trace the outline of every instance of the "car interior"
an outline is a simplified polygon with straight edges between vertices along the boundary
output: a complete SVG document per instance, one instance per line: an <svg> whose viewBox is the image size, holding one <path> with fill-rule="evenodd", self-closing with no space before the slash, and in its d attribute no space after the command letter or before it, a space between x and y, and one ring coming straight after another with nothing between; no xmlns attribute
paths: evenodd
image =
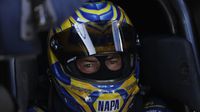
<svg viewBox="0 0 200 112"><path fill-rule="evenodd" d="M111 0L123 8L135 26L141 43L138 45L140 60L140 78L139 83L143 86L141 87L150 94L156 95L171 103L173 109L177 112L196 112L200 111L200 63L198 55L199 55L199 39L196 37L200 37L198 29L200 29L198 19L200 16L195 15L200 11L198 6L195 7L195 0L184 0L166 0ZM40 40L41 51L38 55L24 56L18 56L0 60L0 85L6 89L11 97L15 98L14 103L20 110L25 111L28 106L34 103L35 99L41 100L41 103L45 103L46 99L40 96L47 96L49 83L48 78L48 67L47 50L46 52L48 31L42 31L37 34ZM1 87L0 90L4 91ZM187 8L193 6L193 8ZM11 104L13 108L13 104Z"/></svg>
<svg viewBox="0 0 200 112"><path fill-rule="evenodd" d="M200 90L199 75L199 63L197 46L195 36L199 35L194 34L192 30L192 25L196 25L186 16L190 17L188 13L193 14L186 10L187 5L180 2L182 1L158 0L153 0L149 1L141 0L133 4L127 2L122 5L127 11L127 13L131 18L135 24L137 30L139 35L141 44L139 48L140 56L141 67L140 76L140 83L149 89L150 87L150 91L157 95L162 97L170 102L173 106L174 110L178 111L199 111L199 106L200 102L199 95ZM132 7L128 7L128 3L134 6ZM191 11L193 9L187 9Z"/></svg>

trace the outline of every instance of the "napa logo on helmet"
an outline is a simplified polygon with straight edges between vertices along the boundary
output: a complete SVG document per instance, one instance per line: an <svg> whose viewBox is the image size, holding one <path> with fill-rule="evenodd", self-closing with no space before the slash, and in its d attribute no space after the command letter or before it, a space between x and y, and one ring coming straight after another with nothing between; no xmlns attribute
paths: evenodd
<svg viewBox="0 0 200 112"><path fill-rule="evenodd" d="M110 94L104 94L100 95L93 105L96 111L99 112L118 112L121 108L123 104L124 101L123 100L121 96L117 93L112 93Z"/></svg>
<svg viewBox="0 0 200 112"><path fill-rule="evenodd" d="M110 112L115 111L120 109L119 106L120 100L118 99L114 99L112 100L99 100L98 103L98 110L99 112L112 111Z"/></svg>

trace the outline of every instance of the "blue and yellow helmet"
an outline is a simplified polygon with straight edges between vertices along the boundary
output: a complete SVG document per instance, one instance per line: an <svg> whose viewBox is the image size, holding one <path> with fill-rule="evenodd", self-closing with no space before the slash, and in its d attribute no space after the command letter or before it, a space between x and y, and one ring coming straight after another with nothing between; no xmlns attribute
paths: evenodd
<svg viewBox="0 0 200 112"><path fill-rule="evenodd" d="M58 92L65 103L67 107L74 111L81 112L124 112L128 111L136 93L140 90L137 84L138 66L136 47L136 34L133 25L122 9L118 6L108 1L96 0L84 3L84 5L75 11L74 15L70 17L60 26L52 30L53 33L49 36L48 53L50 66L55 84ZM96 66L95 71L88 73L88 71L85 72L80 70L79 64L81 59L87 59L87 57L95 58L96 61L92 60L89 64L85 64L89 68L91 63L95 63L100 66ZM116 70L115 68L110 69L104 62L107 61L109 56L113 59L109 64L115 63L119 56L121 60L118 62L122 65Z"/></svg>

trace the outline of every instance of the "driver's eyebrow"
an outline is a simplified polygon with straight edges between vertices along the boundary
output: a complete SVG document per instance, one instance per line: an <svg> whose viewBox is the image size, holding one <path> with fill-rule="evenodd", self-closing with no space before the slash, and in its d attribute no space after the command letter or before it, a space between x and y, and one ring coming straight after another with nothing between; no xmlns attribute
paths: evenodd
<svg viewBox="0 0 200 112"><path fill-rule="evenodd" d="M116 58L120 58L120 55L109 55L111 56L107 56L106 59L107 60L113 59Z"/></svg>
<svg viewBox="0 0 200 112"><path fill-rule="evenodd" d="M90 60L86 59L81 61L90 62L97 62L97 60Z"/></svg>
<svg viewBox="0 0 200 112"><path fill-rule="evenodd" d="M94 58L88 57L90 58L83 58L78 60L82 61L93 62L97 62L99 60L95 59L95 56Z"/></svg>

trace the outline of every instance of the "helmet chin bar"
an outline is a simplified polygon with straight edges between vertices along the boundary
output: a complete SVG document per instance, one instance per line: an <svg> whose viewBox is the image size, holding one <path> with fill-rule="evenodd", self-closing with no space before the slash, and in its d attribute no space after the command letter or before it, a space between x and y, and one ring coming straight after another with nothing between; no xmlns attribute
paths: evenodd
<svg viewBox="0 0 200 112"><path fill-rule="evenodd" d="M61 99L62 103L64 103L67 107L68 108L71 110L75 111L76 112L81 111L79 110L83 110L80 106L76 106L79 105L70 94L66 91L64 87L64 83L60 82L59 80L53 79L53 83L54 83L57 94ZM73 106L74 107L71 106L72 104Z"/></svg>
<svg viewBox="0 0 200 112"><path fill-rule="evenodd" d="M139 90L136 79L135 79L132 74L130 77L124 80L121 80L117 82L108 84L104 83L105 84L96 84L84 82L75 79L71 79L71 84L67 85L64 83L58 80L54 79L54 83L57 90L58 94L67 107L75 111L79 111L81 110L88 111L88 109L91 111L98 111L106 109L108 109L104 104L105 103L109 103L110 105L112 101L116 103L116 108L108 108L113 111L119 109L124 109L125 105L130 105L130 102L127 101L127 98L132 99ZM101 104L100 108L98 106Z"/></svg>

